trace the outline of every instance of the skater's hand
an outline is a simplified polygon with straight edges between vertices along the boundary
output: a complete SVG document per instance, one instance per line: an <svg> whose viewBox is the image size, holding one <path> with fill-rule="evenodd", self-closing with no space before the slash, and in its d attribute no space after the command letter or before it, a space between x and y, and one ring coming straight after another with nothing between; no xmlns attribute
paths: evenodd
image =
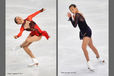
<svg viewBox="0 0 114 76"><path fill-rule="evenodd" d="M71 16L71 13L68 12L67 15L70 19Z"/></svg>
<svg viewBox="0 0 114 76"><path fill-rule="evenodd" d="M43 11L47 10L43 8Z"/></svg>
<svg viewBox="0 0 114 76"><path fill-rule="evenodd" d="M16 35L13 37L16 39L19 37Z"/></svg>
<svg viewBox="0 0 114 76"><path fill-rule="evenodd" d="M46 10L47 9L42 8L41 10L42 12Z"/></svg>

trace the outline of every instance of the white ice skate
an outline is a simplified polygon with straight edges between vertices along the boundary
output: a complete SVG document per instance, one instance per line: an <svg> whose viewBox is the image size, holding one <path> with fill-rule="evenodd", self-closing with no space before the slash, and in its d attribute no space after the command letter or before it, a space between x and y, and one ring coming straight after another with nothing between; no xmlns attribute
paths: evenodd
<svg viewBox="0 0 114 76"><path fill-rule="evenodd" d="M36 58L32 58L32 60L33 62L27 66L31 67L34 66L38 66L38 64L39 64L37 59Z"/></svg>
<svg viewBox="0 0 114 76"><path fill-rule="evenodd" d="M97 58L98 62L103 63L106 61L100 57L101 58Z"/></svg>
<svg viewBox="0 0 114 76"><path fill-rule="evenodd" d="M88 68L90 71L95 71L95 68L93 67L91 62L89 61L87 62Z"/></svg>

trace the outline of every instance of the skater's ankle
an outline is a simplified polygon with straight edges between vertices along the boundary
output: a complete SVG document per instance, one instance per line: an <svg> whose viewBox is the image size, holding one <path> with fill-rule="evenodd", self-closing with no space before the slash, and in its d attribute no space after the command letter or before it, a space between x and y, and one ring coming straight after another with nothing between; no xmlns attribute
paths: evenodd
<svg viewBox="0 0 114 76"><path fill-rule="evenodd" d="M97 59L101 57L100 56L96 56Z"/></svg>
<svg viewBox="0 0 114 76"><path fill-rule="evenodd" d="M89 60L87 60L87 63L91 61Z"/></svg>
<svg viewBox="0 0 114 76"><path fill-rule="evenodd" d="M32 57L32 59L36 59L36 57Z"/></svg>
<svg viewBox="0 0 114 76"><path fill-rule="evenodd" d="M20 45L20 49L21 48L24 46Z"/></svg>

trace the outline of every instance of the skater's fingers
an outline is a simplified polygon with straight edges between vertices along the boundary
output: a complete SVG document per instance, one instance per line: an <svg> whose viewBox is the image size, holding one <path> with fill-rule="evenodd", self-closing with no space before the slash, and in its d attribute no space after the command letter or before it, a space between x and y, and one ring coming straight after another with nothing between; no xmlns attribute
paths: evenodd
<svg viewBox="0 0 114 76"><path fill-rule="evenodd" d="M71 13L70 12L66 13L71 15Z"/></svg>
<svg viewBox="0 0 114 76"><path fill-rule="evenodd" d="M43 8L43 11L47 10Z"/></svg>
<svg viewBox="0 0 114 76"><path fill-rule="evenodd" d="M71 15L68 11L67 16L70 17L71 17Z"/></svg>
<svg viewBox="0 0 114 76"><path fill-rule="evenodd" d="M13 37L16 38L16 36Z"/></svg>
<svg viewBox="0 0 114 76"><path fill-rule="evenodd" d="M17 39L18 38L15 34L14 38Z"/></svg>
<svg viewBox="0 0 114 76"><path fill-rule="evenodd" d="M42 7L42 11L45 11L47 9L43 8Z"/></svg>

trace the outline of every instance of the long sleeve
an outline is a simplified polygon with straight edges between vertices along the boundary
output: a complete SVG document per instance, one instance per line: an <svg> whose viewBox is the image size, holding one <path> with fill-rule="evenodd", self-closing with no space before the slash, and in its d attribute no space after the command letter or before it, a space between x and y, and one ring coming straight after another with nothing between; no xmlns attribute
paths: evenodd
<svg viewBox="0 0 114 76"><path fill-rule="evenodd" d="M71 16L69 19L71 22L74 28L75 27L76 27L78 23L79 15L76 14L75 17L74 21L73 21Z"/></svg>
<svg viewBox="0 0 114 76"><path fill-rule="evenodd" d="M40 26L36 25L34 27L36 30L37 28L40 33L43 31L38 27Z"/></svg>
<svg viewBox="0 0 114 76"><path fill-rule="evenodd" d="M27 20L32 21L33 16L34 17L38 14L44 10L42 9L38 11L37 11L34 13L30 15L26 18Z"/></svg>
<svg viewBox="0 0 114 76"><path fill-rule="evenodd" d="M24 28L25 27L21 26L20 31L17 36L20 37L22 34L24 30Z"/></svg>

